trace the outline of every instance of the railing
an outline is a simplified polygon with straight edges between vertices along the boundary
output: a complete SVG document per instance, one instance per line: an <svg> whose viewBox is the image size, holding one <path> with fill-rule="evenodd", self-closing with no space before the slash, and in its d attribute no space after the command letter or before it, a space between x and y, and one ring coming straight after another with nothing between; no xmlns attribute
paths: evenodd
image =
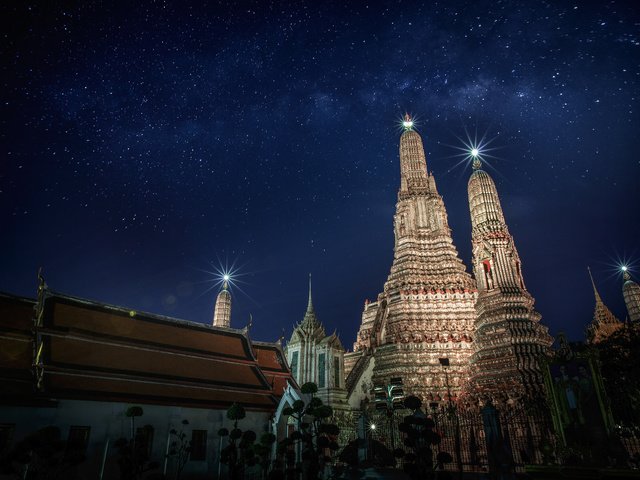
<svg viewBox="0 0 640 480"><path fill-rule="evenodd" d="M522 409L507 409L496 413L500 430L498 437L498 443L488 447L483 416L480 411L459 411L439 404L436 408L428 408L425 414L435 422L435 430L441 437L440 444L432 448L434 456L441 451L449 453L454 459L447 469L471 472L488 470L491 462L499 462L501 468L512 471L523 471L526 464L542 464L550 462L555 448L555 438L551 429L551 421L541 412L533 412ZM403 421L405 416L412 413L408 410L396 410L390 418L385 412L372 411L368 415L368 438L384 444L389 450L393 448L404 448L404 436L397 427ZM460 434L459 455L456 455L456 431Z"/></svg>

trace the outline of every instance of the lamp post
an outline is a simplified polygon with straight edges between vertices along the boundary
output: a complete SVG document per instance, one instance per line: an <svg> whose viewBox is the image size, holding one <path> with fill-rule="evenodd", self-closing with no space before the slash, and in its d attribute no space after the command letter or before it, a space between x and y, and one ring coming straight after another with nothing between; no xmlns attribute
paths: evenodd
<svg viewBox="0 0 640 480"><path fill-rule="evenodd" d="M404 395L403 386L403 382L400 377L390 378L390 382L384 386L374 386L374 394L375 410L385 410L389 421L391 444L391 450L395 450L395 443L393 423L393 410L403 406L402 402Z"/></svg>
<svg viewBox="0 0 640 480"><path fill-rule="evenodd" d="M445 374L445 381L447 390L448 404L448 410L453 415L454 423L454 443L455 455L460 479L462 479L463 471L461 453L461 443L459 421L457 413L457 406L452 401L448 373L448 368L450 363L448 358L439 358L439 362L442 367Z"/></svg>

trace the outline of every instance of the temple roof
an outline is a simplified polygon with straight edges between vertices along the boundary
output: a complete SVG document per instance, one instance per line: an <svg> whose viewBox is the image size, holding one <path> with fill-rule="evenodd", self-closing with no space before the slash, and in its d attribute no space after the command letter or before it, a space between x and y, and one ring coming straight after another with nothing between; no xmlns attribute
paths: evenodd
<svg viewBox="0 0 640 480"><path fill-rule="evenodd" d="M132 402L211 408L225 408L235 401L250 409L272 411L287 381L293 381L279 346L263 342L252 343L242 330L207 325L129 309L53 292L47 290L36 310L42 313L36 336L33 330L33 301L4 294L0 295L0 331L2 335L0 354L0 374L3 379L13 379L11 394L17 398L69 398L105 401ZM27 380L29 389L25 389L19 372L25 372L31 377L32 354L31 341L37 342L39 373L41 377L39 393L32 395L33 380Z"/></svg>

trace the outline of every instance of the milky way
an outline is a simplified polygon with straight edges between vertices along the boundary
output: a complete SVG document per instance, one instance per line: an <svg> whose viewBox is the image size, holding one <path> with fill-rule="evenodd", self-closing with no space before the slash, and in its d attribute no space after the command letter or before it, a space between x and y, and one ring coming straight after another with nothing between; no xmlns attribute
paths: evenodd
<svg viewBox="0 0 640 480"><path fill-rule="evenodd" d="M12 25L3 38L3 160L0 166L0 290L34 297L36 270L42 265L49 287L60 292L199 322L210 322L217 288L209 272L234 263L238 271L231 325L242 328L253 314L253 338L273 341L303 318L308 271L313 273L315 309L329 331L337 328L347 347L353 342L365 298L374 299L386 280L393 253L392 220L399 182L398 123L404 111L414 114L427 151L427 160L445 200L456 245L467 266L470 262L470 224L465 187L471 168L456 155L466 135L493 138L491 167L522 262L525 281L550 329L578 340L592 316L594 303L586 265L590 265L605 303L623 320L625 314L616 262L630 260L634 278L640 278L640 156L640 15L634 2L441 2L386 2L386 6L356 2L258 2L189 7L182 2L120 2L119 8L83 1L64 9L53 2L4 4L2 16Z"/></svg>

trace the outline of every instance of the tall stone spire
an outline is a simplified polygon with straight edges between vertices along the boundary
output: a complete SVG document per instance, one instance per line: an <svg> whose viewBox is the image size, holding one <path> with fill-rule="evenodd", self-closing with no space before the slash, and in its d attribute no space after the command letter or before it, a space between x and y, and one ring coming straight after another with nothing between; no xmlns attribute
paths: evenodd
<svg viewBox="0 0 640 480"><path fill-rule="evenodd" d="M223 286L217 297L214 311L213 326L230 327L231 307L231 296L228 288L229 288L228 278L225 278L223 282Z"/></svg>
<svg viewBox="0 0 640 480"><path fill-rule="evenodd" d="M311 274L309 274L309 284L308 303L306 311L303 319L300 325L300 327L311 332L321 327L321 323L317 318L313 305L312 297L311 282ZM324 328L322 331L322 335L324 335Z"/></svg>
<svg viewBox="0 0 640 480"><path fill-rule="evenodd" d="M306 312L309 313L314 313L314 311L312 299L311 277L311 272L309 275L309 286L308 299L308 303Z"/></svg>
<svg viewBox="0 0 640 480"><path fill-rule="evenodd" d="M640 286L634 281L632 279L626 267L623 267L623 277L624 281L623 288L623 294L629 318L632 322L640 322Z"/></svg>
<svg viewBox="0 0 640 480"><path fill-rule="evenodd" d="M474 171L469 180L468 191L472 230L473 267L478 286L477 313L474 354L471 358L471 393L482 397L489 396L496 400L500 397L542 393L544 381L539 359L548 354L552 340L546 327L540 324L540 315L534 308L534 300L525 287L518 253L506 223L496 187L488 173L481 169L481 161L476 157L474 161Z"/></svg>
<svg viewBox="0 0 640 480"><path fill-rule="evenodd" d="M403 124L405 131L401 134L399 149L400 171L400 185L394 220L395 245L393 262L389 276L376 302L366 303L353 354L347 359L357 375L367 369L355 367L356 363L370 355L374 360L371 382L383 384L396 377L403 378L405 393L418 395L425 399L433 398L442 399L447 395L447 386L455 396L460 390L462 383L466 381L468 360L472 350L471 346L475 313L476 286L461 260L453 243L443 200L437 191L434 177L428 171L422 139L414 129L412 119L406 115ZM446 374L439 358L449 358L449 366ZM350 379L349 384L358 384Z"/></svg>
<svg viewBox="0 0 640 480"><path fill-rule="evenodd" d="M595 284L590 268L588 266L588 271L591 281L594 293L595 301L595 307L592 321L586 330L587 336L588 343L599 343L607 337L623 326L623 325L606 306L603 302Z"/></svg>

